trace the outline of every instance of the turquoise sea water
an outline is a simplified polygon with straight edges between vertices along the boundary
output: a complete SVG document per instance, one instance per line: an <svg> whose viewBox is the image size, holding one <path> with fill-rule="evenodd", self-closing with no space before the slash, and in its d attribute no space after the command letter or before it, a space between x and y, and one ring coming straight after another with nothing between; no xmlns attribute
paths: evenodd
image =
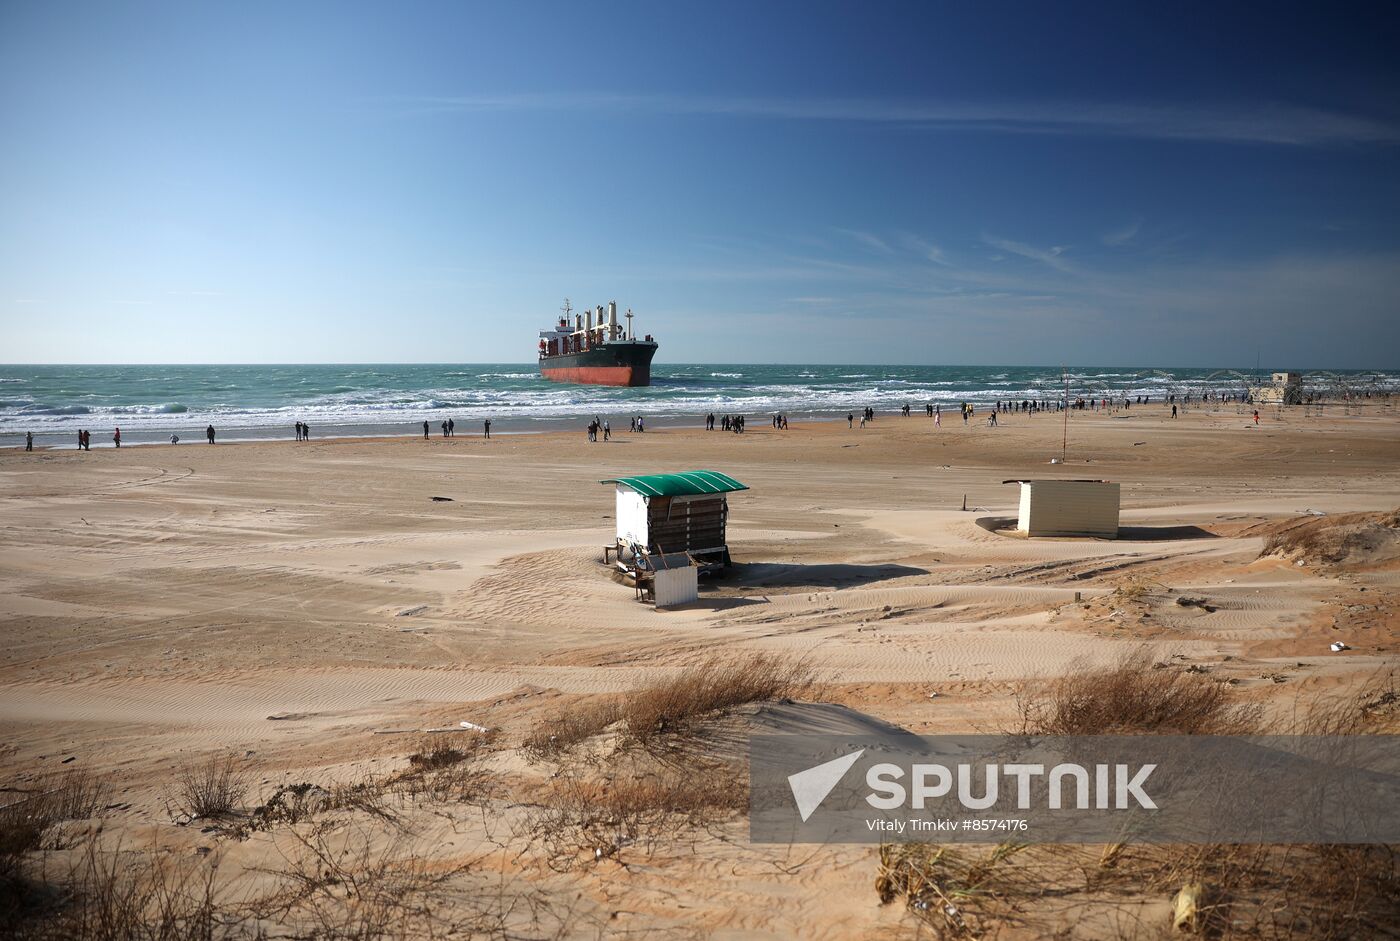
<svg viewBox="0 0 1400 941"><path fill-rule="evenodd" d="M929 402L947 405L1061 396L1065 385L1059 367L676 365L658 363L650 387L635 389L557 384L540 379L533 364L374 365L0 366L0 435L9 443L31 430L46 444L87 427L103 442L117 425L129 441L167 439L172 432L194 439L212 422L225 438L288 435L294 421L307 421L316 435L420 433L424 419L434 426L451 416L464 432L491 417L494 431L529 431L599 415L616 421L638 413L661 425L713 412L763 417L779 410L797 417L841 415L868 406L888 412L907 402L919 409ZM1245 375L1215 369L1069 368L1070 396L1152 396L1242 389ZM1359 387L1378 382L1400 388L1400 373L1346 376Z"/></svg>

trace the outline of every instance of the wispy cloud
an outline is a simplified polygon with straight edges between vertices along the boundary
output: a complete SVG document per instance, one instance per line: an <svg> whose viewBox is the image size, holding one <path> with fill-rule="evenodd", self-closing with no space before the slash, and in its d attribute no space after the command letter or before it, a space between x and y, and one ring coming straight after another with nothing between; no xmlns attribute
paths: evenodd
<svg viewBox="0 0 1400 941"><path fill-rule="evenodd" d="M1143 221L1140 217L1121 227L1106 233L1100 238L1105 245L1112 247L1120 246L1134 239L1139 232Z"/></svg>
<svg viewBox="0 0 1400 941"><path fill-rule="evenodd" d="M870 232L840 228L835 228L836 231L853 239L864 247L879 254L892 254L893 250L886 241Z"/></svg>
<svg viewBox="0 0 1400 941"><path fill-rule="evenodd" d="M941 247L910 233L903 233L902 238L902 243L904 247L928 261L947 267L953 267L952 262Z"/></svg>
<svg viewBox="0 0 1400 941"><path fill-rule="evenodd" d="M1073 101L966 102L900 101L881 99L740 97L626 94L603 92L538 92L378 99L401 111L424 114L499 111L584 111L626 114L667 114L893 124L939 130L1021 134L1071 134L1305 146L1400 143L1400 125L1389 119L1289 105L1264 103L1212 106L1186 104L1174 106Z"/></svg>
<svg viewBox="0 0 1400 941"><path fill-rule="evenodd" d="M1056 246L1045 249L991 235L983 234L983 242L1001 251L1043 263L1057 270L1067 273L1077 273L1077 269L1061 256L1068 248L1064 246Z"/></svg>

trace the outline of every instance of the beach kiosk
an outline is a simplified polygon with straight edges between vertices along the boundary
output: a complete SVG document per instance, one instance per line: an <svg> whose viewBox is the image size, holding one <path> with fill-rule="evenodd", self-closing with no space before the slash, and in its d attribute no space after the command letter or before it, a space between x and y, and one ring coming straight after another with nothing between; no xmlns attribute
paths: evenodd
<svg viewBox="0 0 1400 941"><path fill-rule="evenodd" d="M600 481L616 487L616 533L614 546L605 548L605 560L610 550L616 551L619 564L628 569L657 570L677 555L690 558L700 571L727 566L731 563L726 541L728 507L727 494L750 488L728 475L709 470L621 477Z"/></svg>
<svg viewBox="0 0 1400 941"><path fill-rule="evenodd" d="M1120 484L1103 480L1027 479L1003 480L1004 484L1018 483L1021 488L1017 530L1029 536L1072 536L1106 538L1117 538L1120 513Z"/></svg>

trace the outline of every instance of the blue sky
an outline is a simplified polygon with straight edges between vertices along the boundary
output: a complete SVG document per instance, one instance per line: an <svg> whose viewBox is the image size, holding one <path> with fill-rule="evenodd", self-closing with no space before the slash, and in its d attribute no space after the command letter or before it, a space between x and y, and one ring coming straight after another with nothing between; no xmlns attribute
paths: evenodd
<svg viewBox="0 0 1400 941"><path fill-rule="evenodd" d="M298 3L3 3L0 23L0 360L12 362L175 362L524 361L566 295L577 307L616 300L661 340L666 361L1180 365L1392 368L1400 364L1400 27L1377 6L1205 5L724 3L680 4Z"/></svg>

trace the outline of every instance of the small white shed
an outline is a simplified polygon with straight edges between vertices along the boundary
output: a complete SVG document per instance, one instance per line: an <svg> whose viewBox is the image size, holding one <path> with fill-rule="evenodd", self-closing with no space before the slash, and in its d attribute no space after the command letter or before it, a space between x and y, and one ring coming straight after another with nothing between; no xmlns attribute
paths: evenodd
<svg viewBox="0 0 1400 941"><path fill-rule="evenodd" d="M1119 483L1101 480L1022 479L1003 482L1021 484L1018 530L1029 536L1083 536L1115 539L1118 534L1121 500Z"/></svg>
<svg viewBox="0 0 1400 941"><path fill-rule="evenodd" d="M726 566L730 564L726 536L728 508L727 494L749 488L726 474L708 470L620 477L601 482L616 485L616 545L620 558L685 552L707 566Z"/></svg>

